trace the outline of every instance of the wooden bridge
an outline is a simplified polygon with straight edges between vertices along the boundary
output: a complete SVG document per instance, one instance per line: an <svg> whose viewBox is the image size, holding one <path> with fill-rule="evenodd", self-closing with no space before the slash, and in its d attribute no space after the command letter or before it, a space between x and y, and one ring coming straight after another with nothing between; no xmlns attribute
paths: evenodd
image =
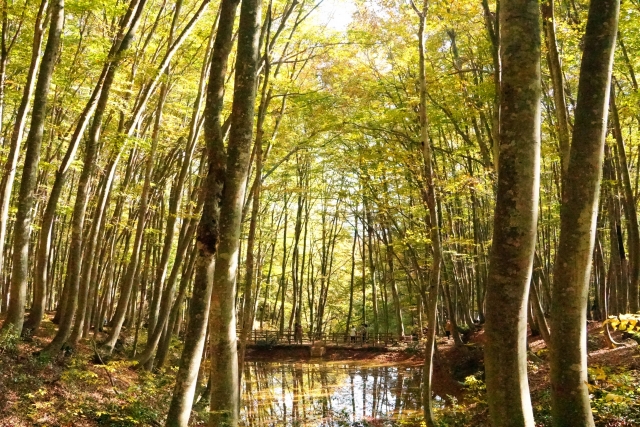
<svg viewBox="0 0 640 427"><path fill-rule="evenodd" d="M417 341L420 337L408 335L401 337L395 334L389 333L367 334L364 338L362 333L359 333L354 337L342 332L303 334L301 338L297 340L294 332L285 331L281 334L279 331L267 330L253 330L247 338L247 344L258 346L289 345L315 345L319 343L323 345L340 346L344 346L348 347L353 346L386 347L401 342L406 342ZM237 331L238 337L241 336L241 330Z"/></svg>

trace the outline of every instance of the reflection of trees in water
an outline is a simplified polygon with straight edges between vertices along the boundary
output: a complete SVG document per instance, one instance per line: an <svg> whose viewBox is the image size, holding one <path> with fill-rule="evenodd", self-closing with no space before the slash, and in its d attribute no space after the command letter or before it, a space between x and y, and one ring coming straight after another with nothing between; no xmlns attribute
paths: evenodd
<svg viewBox="0 0 640 427"><path fill-rule="evenodd" d="M245 364L245 382L243 386L242 425L247 427L270 426L335 426L338 421L356 422L364 419L391 418L398 420L414 417L420 413L420 391L421 371L419 367L362 366L340 364L276 363L253 362Z"/></svg>

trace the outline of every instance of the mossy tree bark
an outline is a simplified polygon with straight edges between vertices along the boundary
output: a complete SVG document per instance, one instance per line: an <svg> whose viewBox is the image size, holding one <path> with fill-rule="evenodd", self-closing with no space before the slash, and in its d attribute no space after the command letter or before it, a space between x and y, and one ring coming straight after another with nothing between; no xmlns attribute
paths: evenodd
<svg viewBox="0 0 640 427"><path fill-rule="evenodd" d="M243 0L241 5L233 101L224 185L220 202L219 241L213 281L213 296L211 302L210 327L211 355L211 376L216 379L212 384L209 426L234 427L238 424L239 387L235 307L236 285L238 252L240 248L241 220L252 147L258 63L261 10L261 0Z"/></svg>
<svg viewBox="0 0 640 427"><path fill-rule="evenodd" d="M594 422L590 406L589 393L587 386L586 320L590 274L595 238L596 224L603 160L613 56L618 24L619 0L591 0L585 36L585 47L582 60L575 117L575 123L567 177L565 181L561 211L561 231L554 277L551 311L551 361L552 413L554 426L593 426Z"/></svg>
<svg viewBox="0 0 640 427"><path fill-rule="evenodd" d="M15 333L21 334L23 328L28 277L29 257L29 244L34 212L36 182L48 102L47 101L52 80L53 74L59 51L64 20L64 0L56 0L50 4L50 23L47 42L43 56L34 93L34 98L31 125L25 145L26 151L19 194L18 205L14 227L13 260L9 305L3 329L12 326Z"/></svg>
<svg viewBox="0 0 640 427"><path fill-rule="evenodd" d="M237 8L241 0L223 0L220 6L219 21L213 48L204 115L204 133L208 158L208 169L202 190L203 204L202 217L198 226L196 242L194 293L190 310L185 343L182 354L166 425L187 427L194 397L202 354L204 347L206 330L209 317L215 257L218 249L219 235L220 203L226 168L226 157L221 117L223 108L224 90L228 59L233 45L233 30ZM175 313L172 309L172 315L177 314L177 308Z"/></svg>
<svg viewBox="0 0 640 427"><path fill-rule="evenodd" d="M35 22L32 46L31 59L19 106L17 108L15 120L11 135L9 153L3 168L4 173L0 182L0 254L4 254L5 244L9 215L10 201L14 183L23 135L26 124L30 101L32 96L36 81L36 73L38 69L41 53L42 41L46 23L46 12L48 0L41 0ZM0 311L6 311L8 302L5 298L7 292L6 283L0 283L1 298ZM0 282L4 282L3 278L4 256L0 256Z"/></svg>
<svg viewBox="0 0 640 427"><path fill-rule="evenodd" d="M491 422L493 426L534 426L534 422L527 377L526 347L528 296L533 264L538 212L540 155L540 108L541 90L540 59L541 51L540 10L538 0L504 0L500 6L500 41L501 49L500 122L499 138L500 156L494 224L493 246L491 251L486 300L486 326L487 342L485 349L486 381Z"/></svg>

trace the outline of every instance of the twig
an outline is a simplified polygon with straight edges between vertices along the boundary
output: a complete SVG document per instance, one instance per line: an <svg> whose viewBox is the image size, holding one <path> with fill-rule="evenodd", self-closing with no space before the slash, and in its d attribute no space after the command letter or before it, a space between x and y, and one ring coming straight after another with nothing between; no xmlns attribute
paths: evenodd
<svg viewBox="0 0 640 427"><path fill-rule="evenodd" d="M119 396L120 394L116 387L115 383L109 371L106 366L97 349L96 345L95 340L91 340L94 351L96 356L97 356L98 360L103 367L108 377L113 388L115 393Z"/></svg>

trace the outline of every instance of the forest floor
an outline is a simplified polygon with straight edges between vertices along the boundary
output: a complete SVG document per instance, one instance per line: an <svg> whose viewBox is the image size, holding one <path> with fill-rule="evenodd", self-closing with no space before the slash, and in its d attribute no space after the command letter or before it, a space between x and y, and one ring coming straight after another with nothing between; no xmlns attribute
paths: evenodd
<svg viewBox="0 0 640 427"><path fill-rule="evenodd" d="M587 348L588 352L587 362L589 367L589 385L591 404L596 426L601 427L625 427L640 426L640 348L637 342L631 339L624 339L620 332L612 332L612 338L621 345L614 348L609 348L603 334L602 322L589 321L588 326ZM478 363L482 370L464 379L465 389L463 402L458 407L451 408L443 414L444 426L490 426L487 420L488 412L484 382L483 361L475 359L464 350L452 347L442 352L445 356L444 369L450 369L451 375L457 377L455 370L464 367L464 363ZM536 425L542 427L551 426L550 366L548 361L549 351L541 337L529 335L528 348L528 378ZM485 342L484 330L473 334L469 339L469 346L481 348ZM477 357L483 358L481 351Z"/></svg>
<svg viewBox="0 0 640 427"><path fill-rule="evenodd" d="M53 426L159 426L169 405L176 368L169 368L155 374L136 369L123 353L115 353L113 359L104 365L97 363L91 341L84 341L72 352L52 357L37 354L53 337L56 328L48 318L38 333L28 341L0 341L0 427ZM596 425L611 427L640 425L640 347L631 339L614 349L607 348L600 323L590 322L588 339L590 388ZM439 425L444 426L486 426L488 412L485 395L482 348L484 336L481 331L471 335L465 347L454 347L452 341L439 340L435 360L434 383L443 395L452 396L451 403L439 412ZM324 359L329 362L374 363L378 365L423 365L423 357L418 343L407 343L383 350L364 348L328 348ZM536 421L539 426L549 426L551 421L550 408L548 352L542 339L530 337L529 380ZM248 359L256 361L309 361L308 349L273 348L268 350L254 349L248 352ZM206 407L196 405L193 423L200 426L206 416ZM177 359L180 349L172 347L172 357Z"/></svg>

